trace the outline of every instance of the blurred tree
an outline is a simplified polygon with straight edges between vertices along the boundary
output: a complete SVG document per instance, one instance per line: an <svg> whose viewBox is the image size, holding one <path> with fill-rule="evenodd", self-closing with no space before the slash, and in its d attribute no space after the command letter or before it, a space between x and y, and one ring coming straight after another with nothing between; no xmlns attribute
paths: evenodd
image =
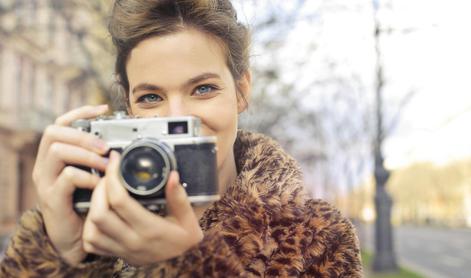
<svg viewBox="0 0 471 278"><path fill-rule="evenodd" d="M107 35L106 17L111 0L99 0L95 1L75 0L10 1L2 0L0 4L0 18L3 22L0 26L0 31L6 35L17 34L32 40L38 47L43 49L44 56L53 56L48 52L55 47L54 42L46 37L52 38L51 33L55 31L59 22L64 24L68 38L67 42L69 63L81 68L82 80L93 79L99 91L99 95L105 98L101 101L111 102L112 96L110 88L113 80L112 75L113 66L112 49L111 41ZM39 18L38 13L46 13L48 21L41 21L30 24L24 19L29 16ZM21 16L16 16L18 12L27 13Z"/></svg>
<svg viewBox="0 0 471 278"><path fill-rule="evenodd" d="M109 88L113 81L112 77L113 67L113 47L107 31L107 18L112 0L97 0L93 1L79 0L51 0L51 6L64 20L67 30L77 42L81 53L84 57L84 64L87 74L94 77L106 102L110 103L115 99L114 92Z"/></svg>
<svg viewBox="0 0 471 278"><path fill-rule="evenodd" d="M4 21L0 28L0 32L8 34L19 34L36 41L39 47L42 47L45 54L53 46L53 42L41 39L50 36L49 32L53 32L58 21L64 23L66 30L69 39L67 43L69 47L70 62L82 68L82 79L90 78L93 79L105 101L111 100L110 89L112 82L113 61L111 40L107 34L107 29L106 18L111 0L98 0L94 1L78 0L55 0L31 1L10 1L2 0L0 3L0 17ZM27 18L34 15L39 9L41 12L50 10L51 15L48 21L42 22L35 24L28 24ZM15 17L15 20L9 22L8 18L13 16L19 11L32 14L26 14L20 17Z"/></svg>
<svg viewBox="0 0 471 278"><path fill-rule="evenodd" d="M437 165L426 162L415 163L405 167L393 170L386 186L395 201L393 209L393 223L397 225L407 224L418 225L432 225L448 227L466 227L471 225L471 211L467 206L467 202L469 202L471 186L471 159L457 161L444 165ZM354 189L354 198L361 199L366 205L356 212L359 216L363 208L372 206L371 200L374 194L373 186L375 182L369 181Z"/></svg>
<svg viewBox="0 0 471 278"><path fill-rule="evenodd" d="M324 50L318 53L319 44L326 43L321 41L323 34L323 25L327 14L346 9L343 4L321 1L313 2L299 1L237 1L250 4L250 8L242 6L242 10L250 14L251 9L264 12L248 20L253 29L253 65L254 89L249 113L243 116L241 125L246 128L253 129L272 136L282 143L304 166L306 175L315 175L316 183L313 190L332 200L338 193L339 185L346 185L348 191L358 182L359 177L367 168L369 156L369 104L365 96L368 92L364 81L358 72L346 71L344 63Z"/></svg>
<svg viewBox="0 0 471 278"><path fill-rule="evenodd" d="M308 88L299 88L294 80L286 78L287 69L296 64L297 71L291 73L302 77L308 62L307 60L295 61L286 59L292 59L286 51L286 47L292 47L289 40L293 30L301 23L316 17L316 10L308 14L303 13L306 0L289 1L264 1L240 0L235 2L239 5L239 17L248 21L252 34L252 63L253 87L249 110L241 119L241 127L257 131L271 136L277 139L280 143L305 164L311 164L323 159L324 155L321 150L319 142L313 138L320 139L319 129L316 112L311 108L304 105L305 97L309 92ZM315 48L314 44L308 49L304 50L306 55L311 55ZM248 20L252 10L253 17ZM264 11L255 13L255 11Z"/></svg>

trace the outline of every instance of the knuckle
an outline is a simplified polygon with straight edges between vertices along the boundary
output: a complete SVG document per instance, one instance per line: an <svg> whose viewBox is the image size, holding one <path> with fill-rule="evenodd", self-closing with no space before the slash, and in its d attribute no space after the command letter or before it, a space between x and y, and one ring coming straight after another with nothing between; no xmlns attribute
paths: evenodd
<svg viewBox="0 0 471 278"><path fill-rule="evenodd" d="M74 178L76 174L75 168L71 166L67 166L63 169L62 174L62 176L68 181L72 181Z"/></svg>
<svg viewBox="0 0 471 278"><path fill-rule="evenodd" d="M156 229L145 229L147 230L143 231L141 235L144 240L147 241L153 240L156 239L160 239L160 237L158 231L160 230Z"/></svg>
<svg viewBox="0 0 471 278"><path fill-rule="evenodd" d="M93 247L89 242L84 240L83 243L83 247L84 251L86 251L88 253L93 253L95 251Z"/></svg>
<svg viewBox="0 0 471 278"><path fill-rule="evenodd" d="M94 211L90 213L90 221L96 225L99 226L103 224L106 218L106 216L105 214L101 212Z"/></svg>
<svg viewBox="0 0 471 278"><path fill-rule="evenodd" d="M50 145L49 150L50 154L54 156L57 156L61 154L62 146L60 143L55 142Z"/></svg>
<svg viewBox="0 0 471 278"><path fill-rule="evenodd" d="M133 253L137 253L141 251L142 251L142 246L141 241L136 238L133 238L128 241L128 245L127 248Z"/></svg>
<svg viewBox="0 0 471 278"><path fill-rule="evenodd" d="M49 125L45 128L44 133L44 137L49 137L54 133L56 129L55 125Z"/></svg>
<svg viewBox="0 0 471 278"><path fill-rule="evenodd" d="M123 203L122 198L120 198L116 196L115 196L111 198L110 199L109 201L111 206L116 209L119 209L123 207Z"/></svg>
<svg viewBox="0 0 471 278"><path fill-rule="evenodd" d="M60 115L62 116L57 117L54 122L54 124L59 125L64 121L64 115Z"/></svg>
<svg viewBox="0 0 471 278"><path fill-rule="evenodd" d="M35 167L32 172L32 175L31 175L34 185L36 186L39 180L39 176L40 176L38 172L39 170Z"/></svg>
<svg viewBox="0 0 471 278"><path fill-rule="evenodd" d="M94 237L92 233L86 233L84 232L82 236L82 241L83 239L84 244L88 244L88 245L92 244L93 240Z"/></svg>
<svg viewBox="0 0 471 278"><path fill-rule="evenodd" d="M96 235L97 233L93 223L87 223L82 235L82 240L84 243L93 244L96 240Z"/></svg>
<svg viewBox="0 0 471 278"><path fill-rule="evenodd" d="M111 206L116 209L122 209L125 207L126 201L126 196L123 194L112 194L114 195L110 196L110 200L109 201Z"/></svg>

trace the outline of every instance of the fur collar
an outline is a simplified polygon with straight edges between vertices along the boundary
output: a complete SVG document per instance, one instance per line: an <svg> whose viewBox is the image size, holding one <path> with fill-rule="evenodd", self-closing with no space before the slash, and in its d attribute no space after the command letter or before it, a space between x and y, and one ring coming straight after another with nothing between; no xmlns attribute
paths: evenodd
<svg viewBox="0 0 471 278"><path fill-rule="evenodd" d="M272 139L262 134L239 130L234 147L234 151L238 175L234 183L229 185L219 201L213 204L204 214L200 223L205 230L211 227L213 223L220 221L221 212L228 210L233 213L245 207L251 210L261 209L264 213L263 218L267 221L273 220L274 216L291 218L300 214L299 209L303 207L308 197L303 187L302 173L296 161L284 151L280 145ZM253 218L255 214L248 217Z"/></svg>

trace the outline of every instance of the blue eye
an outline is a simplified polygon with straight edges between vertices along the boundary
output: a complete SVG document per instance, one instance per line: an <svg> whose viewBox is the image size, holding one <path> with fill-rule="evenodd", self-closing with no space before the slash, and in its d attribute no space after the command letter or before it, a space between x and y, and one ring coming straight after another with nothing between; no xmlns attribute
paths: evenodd
<svg viewBox="0 0 471 278"><path fill-rule="evenodd" d="M162 99L159 95L155 94L147 94L140 97L139 97L137 101L143 103L152 103L157 102L162 100Z"/></svg>
<svg viewBox="0 0 471 278"><path fill-rule="evenodd" d="M197 95L204 95L212 92L217 89L215 86L209 85L201 85L196 88L195 93Z"/></svg>

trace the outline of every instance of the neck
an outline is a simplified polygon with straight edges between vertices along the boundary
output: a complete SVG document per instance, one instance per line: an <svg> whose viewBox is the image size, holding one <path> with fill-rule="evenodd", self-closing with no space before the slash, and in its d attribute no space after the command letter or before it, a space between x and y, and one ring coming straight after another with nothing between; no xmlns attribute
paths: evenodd
<svg viewBox="0 0 471 278"><path fill-rule="evenodd" d="M236 164L235 163L234 152L231 150L230 154L228 155L226 159L222 164L220 169L218 169L218 176L219 194L223 194L225 191L228 185L234 182L237 176Z"/></svg>

